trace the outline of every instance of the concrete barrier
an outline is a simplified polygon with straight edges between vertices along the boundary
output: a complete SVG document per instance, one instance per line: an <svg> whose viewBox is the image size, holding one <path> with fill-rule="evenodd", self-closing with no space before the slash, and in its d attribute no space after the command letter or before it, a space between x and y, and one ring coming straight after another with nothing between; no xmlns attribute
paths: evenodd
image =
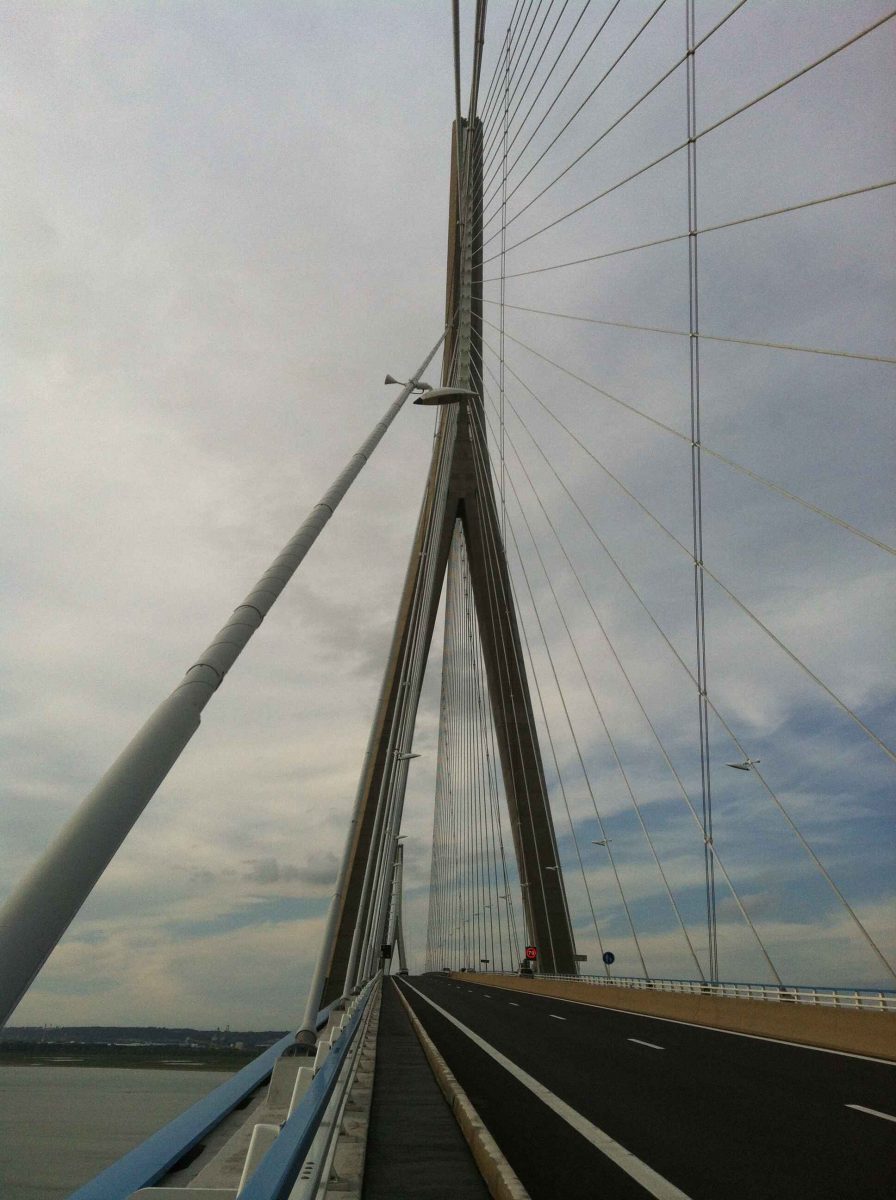
<svg viewBox="0 0 896 1200"><path fill-rule="evenodd" d="M478 973L453 973L452 977L466 983L568 1000L628 1012L688 1022L708 1027L896 1061L896 1014L891 1013L780 1001L738 999L708 995L671 993L660 990L619 988L577 981L562 981Z"/></svg>

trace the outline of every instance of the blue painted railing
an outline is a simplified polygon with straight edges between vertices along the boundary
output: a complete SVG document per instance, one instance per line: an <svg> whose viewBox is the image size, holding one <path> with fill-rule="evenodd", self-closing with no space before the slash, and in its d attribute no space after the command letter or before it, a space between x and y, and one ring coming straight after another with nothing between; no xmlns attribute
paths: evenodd
<svg viewBox="0 0 896 1200"><path fill-rule="evenodd" d="M282 1128L280 1134L240 1194L240 1200L288 1200L297 1176L307 1156L365 1011L373 989L369 983L349 1022L314 1078L307 1092Z"/></svg>
<svg viewBox="0 0 896 1200"><path fill-rule="evenodd" d="M124 1200L140 1188L151 1187L169 1171L231 1112L235 1109L271 1075L278 1059L287 1048L294 1044L294 1035L290 1033L265 1051L233 1076L145 1141L73 1193L68 1200ZM326 1024L334 1006L330 1005L319 1014L317 1024L318 1030Z"/></svg>

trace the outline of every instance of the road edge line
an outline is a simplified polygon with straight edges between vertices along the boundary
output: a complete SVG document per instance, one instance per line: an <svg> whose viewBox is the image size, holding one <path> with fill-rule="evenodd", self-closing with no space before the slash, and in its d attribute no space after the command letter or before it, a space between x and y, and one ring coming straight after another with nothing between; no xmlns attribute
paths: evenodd
<svg viewBox="0 0 896 1200"><path fill-rule="evenodd" d="M684 1026L708 1032L756 1040L769 1043L872 1062L892 1067L896 1066L896 1050L888 1058L824 1046L809 1042L798 1042L770 1034L761 1034L701 1023L679 1017L671 1017L603 1004L596 1001L550 995L546 992L532 991L523 988L509 987L502 983L479 983L473 975L470 980L480 987L490 986L510 994L520 994L544 1000L575 1005L585 1008Z"/></svg>
<svg viewBox="0 0 896 1200"><path fill-rule="evenodd" d="M403 1004L440 1089L445 1097L471 1152L493 1200L532 1200L461 1086L417 1017L403 991L393 978L392 982Z"/></svg>
<svg viewBox="0 0 896 1200"><path fill-rule="evenodd" d="M687 1194L555 1093L537 1078L531 1074L425 993L407 981L407 986L444 1019L459 1030L477 1047L485 1053L583 1138L657 1200L693 1200Z"/></svg>

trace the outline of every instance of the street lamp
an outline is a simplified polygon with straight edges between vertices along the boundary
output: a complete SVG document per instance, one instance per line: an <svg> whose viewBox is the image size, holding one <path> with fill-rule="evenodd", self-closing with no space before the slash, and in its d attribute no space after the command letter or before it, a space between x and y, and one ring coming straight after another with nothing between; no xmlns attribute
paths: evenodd
<svg viewBox="0 0 896 1200"><path fill-rule="evenodd" d="M409 386L420 394L413 402L418 405L442 405L477 398L477 393L470 389L454 387L445 387L435 388L427 383L412 380L402 386ZM402 381L397 380L388 374L384 381L386 385L401 385Z"/></svg>
<svg viewBox="0 0 896 1200"><path fill-rule="evenodd" d="M442 388L430 388L422 392L414 401L414 405L432 406L456 403L462 400L476 399L477 395L473 390L454 387L446 387Z"/></svg>

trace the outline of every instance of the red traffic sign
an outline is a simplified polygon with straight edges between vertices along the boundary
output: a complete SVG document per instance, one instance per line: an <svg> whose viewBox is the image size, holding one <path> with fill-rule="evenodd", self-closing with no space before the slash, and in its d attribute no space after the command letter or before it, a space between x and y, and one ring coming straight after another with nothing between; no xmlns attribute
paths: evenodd
<svg viewBox="0 0 896 1200"><path fill-rule="evenodd" d="M525 947L525 956L527 960L533 961L537 959L537 947L533 945Z"/></svg>

